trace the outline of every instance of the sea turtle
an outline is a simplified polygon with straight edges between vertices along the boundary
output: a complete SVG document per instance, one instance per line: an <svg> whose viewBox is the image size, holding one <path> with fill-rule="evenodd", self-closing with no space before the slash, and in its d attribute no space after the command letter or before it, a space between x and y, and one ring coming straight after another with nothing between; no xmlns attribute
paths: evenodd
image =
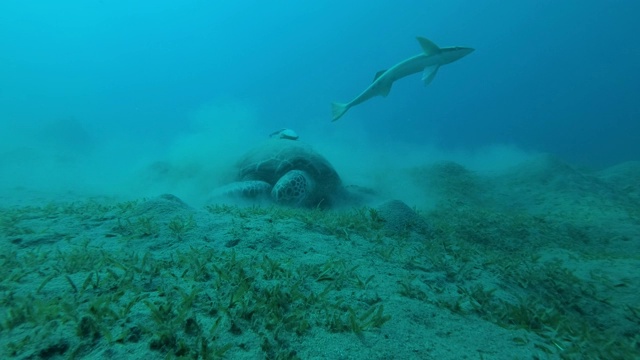
<svg viewBox="0 0 640 360"><path fill-rule="evenodd" d="M336 199L344 194L340 178L334 168L324 157L313 150L310 145L298 140L297 134L289 129L283 129L272 134L268 140L251 150L240 159L237 165L239 171L236 181L218 190L217 194L229 196L238 196L249 199L264 197L279 204L303 207L330 207Z"/></svg>

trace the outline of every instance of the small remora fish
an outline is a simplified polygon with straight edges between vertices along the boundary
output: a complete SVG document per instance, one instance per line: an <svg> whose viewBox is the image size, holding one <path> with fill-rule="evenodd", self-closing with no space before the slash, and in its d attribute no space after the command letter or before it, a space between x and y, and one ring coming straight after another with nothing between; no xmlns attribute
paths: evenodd
<svg viewBox="0 0 640 360"><path fill-rule="evenodd" d="M421 37L416 37L424 52L409 58L401 62L386 70L379 71L376 75L371 85L349 103L332 103L332 109L333 117L332 121L336 121L345 114L347 110L354 106L366 101L371 98L377 96L387 96L391 89L393 82L406 76L421 72L423 73L422 80L425 86L429 84L435 76L440 66L453 62L462 58L474 51L474 48L462 47L447 47L441 48L428 39Z"/></svg>

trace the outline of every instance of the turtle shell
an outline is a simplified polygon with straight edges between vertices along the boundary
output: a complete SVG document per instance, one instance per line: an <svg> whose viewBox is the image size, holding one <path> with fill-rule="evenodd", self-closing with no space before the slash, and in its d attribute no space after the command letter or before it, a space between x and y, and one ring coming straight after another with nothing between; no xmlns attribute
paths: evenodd
<svg viewBox="0 0 640 360"><path fill-rule="evenodd" d="M265 181L273 186L282 176L292 170L303 170L316 181L316 186L314 192L309 198L307 204L316 205L324 201L330 201L331 197L341 188L341 179L333 167L324 157L313 150L310 145L303 142L277 138L272 138L253 149L243 156L238 163L240 181L254 180Z"/></svg>

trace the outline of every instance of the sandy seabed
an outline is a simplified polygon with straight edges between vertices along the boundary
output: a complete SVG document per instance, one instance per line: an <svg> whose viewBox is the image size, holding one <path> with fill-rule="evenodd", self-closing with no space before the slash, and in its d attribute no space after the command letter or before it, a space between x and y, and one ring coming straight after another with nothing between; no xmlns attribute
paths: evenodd
<svg viewBox="0 0 640 360"><path fill-rule="evenodd" d="M0 357L22 359L559 359L640 359L640 163L626 163L596 172L577 169L551 156L541 156L498 175L479 175L451 162L407 170L405 176L434 201L428 209L413 209L398 202L331 210L314 210L221 204L193 207L172 194L126 201L108 197L85 197L68 194L44 195L28 189L11 189L2 193L0 215L1 266Z"/></svg>

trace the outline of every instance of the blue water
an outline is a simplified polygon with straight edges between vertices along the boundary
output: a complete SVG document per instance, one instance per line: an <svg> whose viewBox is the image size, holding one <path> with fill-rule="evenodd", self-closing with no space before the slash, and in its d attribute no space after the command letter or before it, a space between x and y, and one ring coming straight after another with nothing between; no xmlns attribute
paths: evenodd
<svg viewBox="0 0 640 360"><path fill-rule="evenodd" d="M178 356L217 351L231 343L229 359L254 356L316 358L518 358L533 357L638 358L639 289L640 215L640 0L367 0L273 1L259 0L0 0L0 285L6 298L0 308L0 356L27 358L95 357L108 358ZM328 187L316 208L324 208L334 196L347 205L338 214L261 208L203 207L238 177L237 160L252 147L283 126L293 129L334 165L345 187ZM332 123L331 102L349 102L369 85L376 73L421 52L416 36L427 37L440 46L471 46L475 52L441 68L433 82L424 88L419 73L397 81L386 98L376 97L349 110L340 120ZM390 322L380 329L358 330L359 324L384 313ZM400 199L353 212L350 204ZM317 176L308 183L327 184L326 177ZM272 184L261 183L267 199ZM136 201L111 201L114 195Z"/></svg>
<svg viewBox="0 0 640 360"><path fill-rule="evenodd" d="M194 117L209 104L227 104L248 109L249 125L230 116L210 120L238 137L245 129L263 135L286 126L316 139L340 134L356 143L365 136L369 144L392 144L396 142L434 146L445 151L473 151L488 146L504 144L528 151L553 153L570 162L597 168L640 158L640 40L639 3L631 1L444 1L322 1L316 2L266 1L34 1L3 0L0 4L0 151L6 159L28 144L30 148L63 149L64 156L97 151L102 162L115 161L114 157L135 158L145 151L147 158L158 158L183 135L194 131ZM331 124L331 101L348 102L368 86L375 73L421 51L414 37L425 36L441 46L472 46L476 52L441 69L432 84L424 88L418 74L398 81L387 98L377 97L350 110L340 121Z"/></svg>

